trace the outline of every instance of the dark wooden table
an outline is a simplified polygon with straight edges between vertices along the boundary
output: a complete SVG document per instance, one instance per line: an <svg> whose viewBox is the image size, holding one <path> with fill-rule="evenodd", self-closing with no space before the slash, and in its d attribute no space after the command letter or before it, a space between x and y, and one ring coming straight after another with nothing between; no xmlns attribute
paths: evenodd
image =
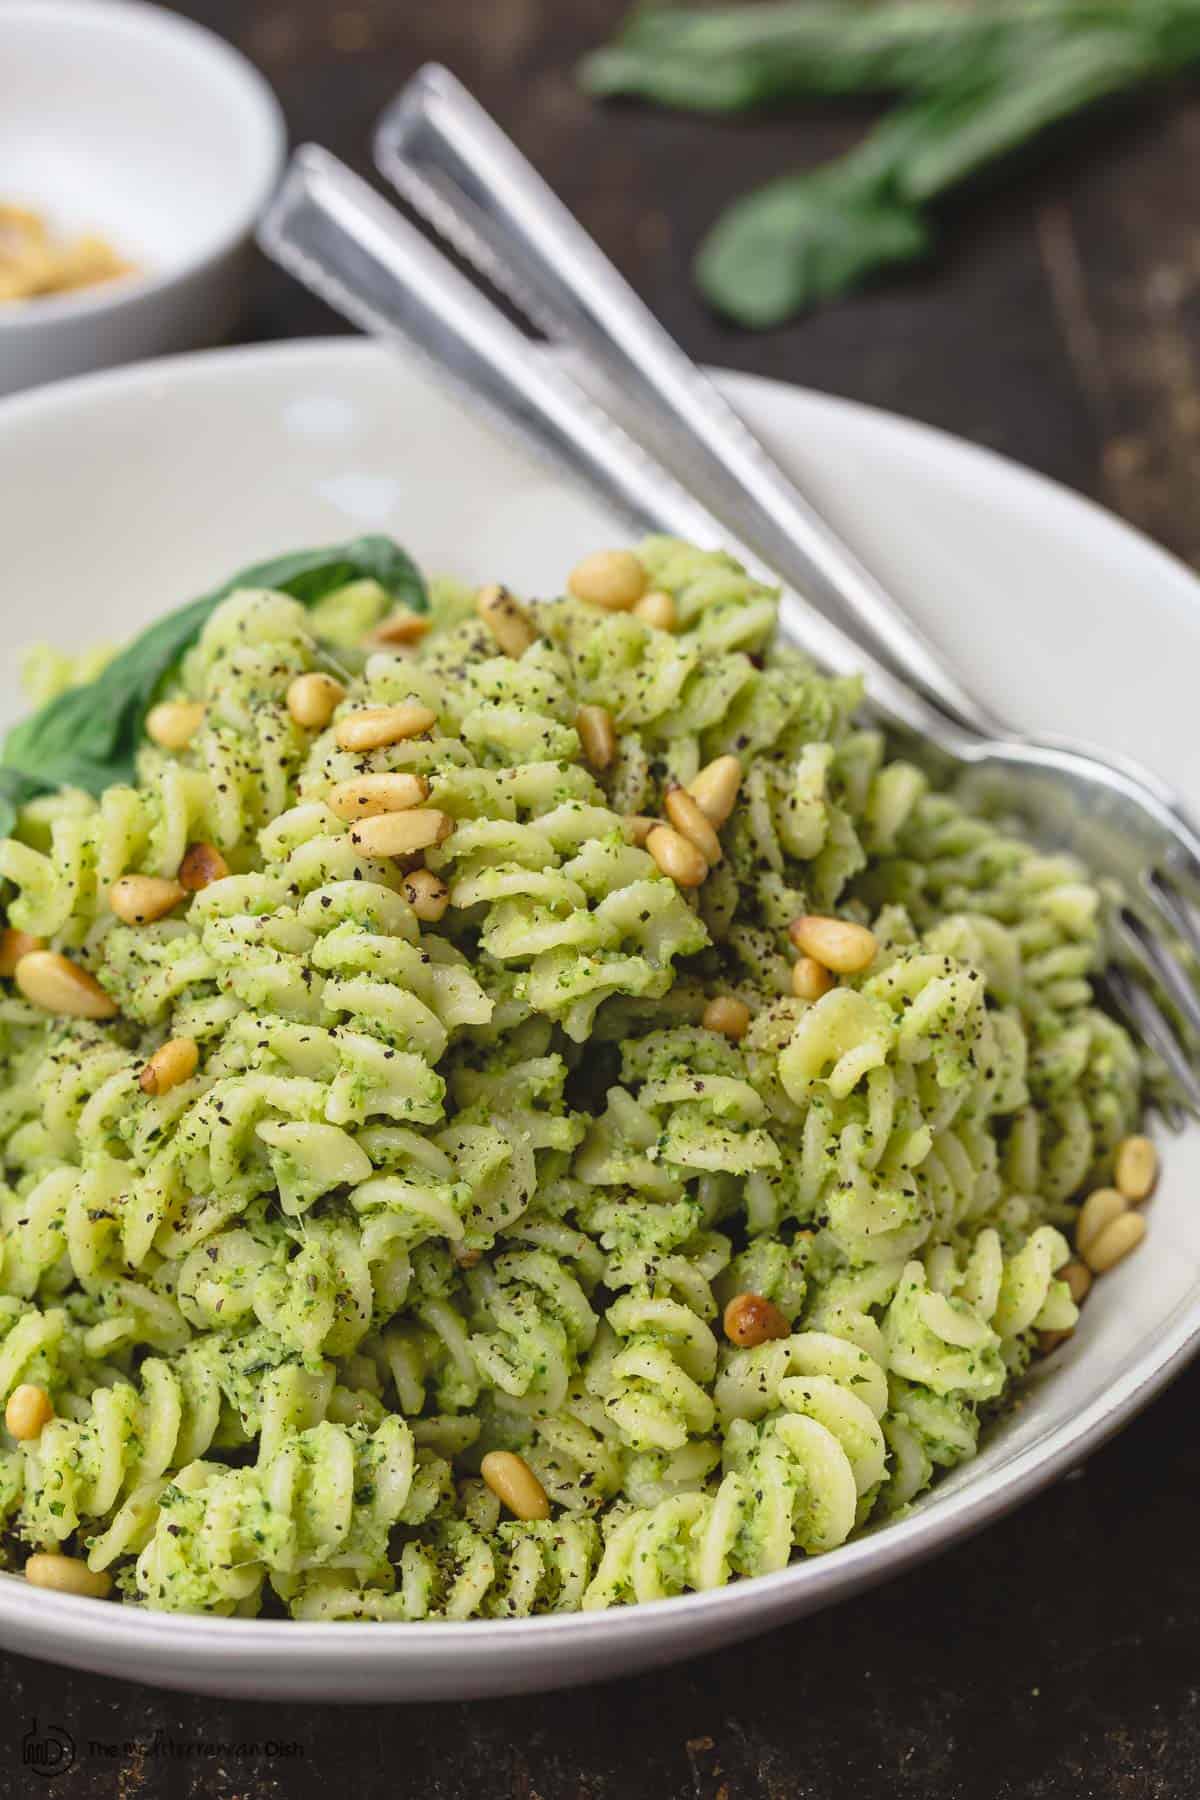
<svg viewBox="0 0 1200 1800"><path fill-rule="evenodd" d="M238 1798L392 1793L438 1800L859 1800L1051 1800L1059 1795L1174 1800L1200 1794L1199 1368L1081 1471L951 1555L833 1612L677 1669L587 1691L477 1704L348 1710L195 1700L5 1657L0 1793ZM623 0L198 0L184 9L232 38L266 71L281 95L295 140L319 139L363 170L371 122L396 87L426 58L447 61L496 113L694 355L892 407L993 446L1103 500L1185 557L1200 557L1200 214L1195 173L1200 144L1200 102L1185 93L1147 100L1093 124L1037 172L955 209L938 264L768 336L738 335L707 316L688 284L688 256L723 200L790 162L812 162L849 144L870 114L843 107L747 124L714 124L629 108L597 111L572 86L572 61L613 27ZM339 330L321 306L262 264L245 335L261 339ZM20 1738L34 1719L70 1731L79 1755L71 1772L49 1784L21 1768Z"/></svg>

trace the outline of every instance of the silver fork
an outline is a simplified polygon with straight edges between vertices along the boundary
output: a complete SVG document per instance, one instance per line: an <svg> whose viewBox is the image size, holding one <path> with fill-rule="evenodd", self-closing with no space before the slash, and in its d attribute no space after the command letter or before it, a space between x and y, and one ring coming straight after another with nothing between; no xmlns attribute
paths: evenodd
<svg viewBox="0 0 1200 1800"><path fill-rule="evenodd" d="M778 574L744 538L680 484L381 197L328 154L310 145L298 151L258 233L263 249L338 309L377 336L412 347L479 410L538 456L603 499L637 531L663 531L730 550L761 578L775 583ZM1065 745L1030 742L992 730L964 689L960 708L935 703L941 668L927 644L922 689L904 682L867 646L785 586L780 613L784 632L821 664L840 673L863 672L875 712L943 777L969 782L991 802L1025 815L1039 836L1074 852L1140 902L1117 907L1113 923L1127 962L1109 971L1113 1001L1165 1064L1178 1097L1200 1117L1200 1085L1184 1030L1200 1030L1200 999L1171 941L1181 938L1200 955L1200 936L1190 907L1200 895L1200 839L1169 792L1149 776ZM894 621L888 651L899 661L907 622L879 589ZM459 225L458 246L493 256L472 228ZM755 514L752 496L742 506L747 519ZM845 608L863 624L858 604Z"/></svg>

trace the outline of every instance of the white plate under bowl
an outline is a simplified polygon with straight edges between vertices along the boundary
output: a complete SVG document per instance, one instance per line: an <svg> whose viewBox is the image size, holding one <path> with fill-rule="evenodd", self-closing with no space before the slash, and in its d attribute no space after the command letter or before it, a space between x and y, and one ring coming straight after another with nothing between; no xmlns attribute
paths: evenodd
<svg viewBox="0 0 1200 1800"><path fill-rule="evenodd" d="M17 651L34 634L73 646L119 636L252 560L371 529L393 532L425 567L552 591L579 555L623 535L603 513L498 442L416 375L360 341L329 341L192 356L65 385L0 405L3 709L14 706ZM459 1698L564 1685L633 1671L731 1642L847 1597L974 1531L1062 1472L1132 1415L1191 1356L1200 1333L1200 1130L1171 1140L1145 1246L1095 1288L1076 1337L1028 1383L1026 1400L979 1455L932 1492L908 1518L823 1557L724 1590L596 1615L449 1624L320 1624L187 1618L59 1596L0 1575L0 1641L13 1650L162 1685L225 1694L334 1700ZM829 507L856 545L906 596L995 707L1026 725L1079 735L1143 758L1200 810L1200 744L1192 689L1200 659L1200 584L1181 566L1094 506L986 452L878 412L764 381L726 377L729 395Z"/></svg>

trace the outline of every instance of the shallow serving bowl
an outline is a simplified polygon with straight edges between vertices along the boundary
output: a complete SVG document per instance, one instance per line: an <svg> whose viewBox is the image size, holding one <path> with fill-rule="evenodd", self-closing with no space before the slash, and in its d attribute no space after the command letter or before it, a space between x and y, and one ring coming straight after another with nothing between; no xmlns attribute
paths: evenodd
<svg viewBox="0 0 1200 1800"><path fill-rule="evenodd" d="M244 565L279 551L377 529L393 533L426 567L551 592L582 553L624 535L619 525L508 449L418 378L362 342L332 341L198 355L77 382L0 404L0 541L4 546L0 710L16 709L16 653L33 632L70 646L118 636ZM1180 1368L1200 1343L1200 1128L1169 1141L1145 1247L1095 1288L1076 1337L1028 1382L1024 1401L978 1456L920 1502L910 1517L821 1558L728 1589L605 1614L462 1624L315 1624L182 1618L56 1595L0 1575L0 1641L14 1650L163 1685L226 1694L356 1700L455 1698L561 1685L630 1672L727 1643L850 1596L974 1531L1060 1474L1130 1417ZM725 377L729 394L978 684L984 698L1021 725L1077 735L1142 758L1200 810L1200 746L1191 691L1200 657L1200 585L1184 568L1097 508L989 453L872 410L760 380Z"/></svg>
<svg viewBox="0 0 1200 1800"><path fill-rule="evenodd" d="M22 302L0 303L0 394L142 357L219 342L241 305L250 232L278 177L286 141L282 116L270 87L243 57L214 34L164 9L127 0L0 0L0 199L45 213L55 235L101 235L136 269L118 280Z"/></svg>

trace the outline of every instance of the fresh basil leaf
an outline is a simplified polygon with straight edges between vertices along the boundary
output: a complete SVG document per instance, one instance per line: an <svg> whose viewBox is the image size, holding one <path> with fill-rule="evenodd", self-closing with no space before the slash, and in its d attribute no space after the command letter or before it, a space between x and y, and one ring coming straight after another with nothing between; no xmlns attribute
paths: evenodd
<svg viewBox="0 0 1200 1800"><path fill-rule="evenodd" d="M583 88L597 96L635 96L677 108L708 112L737 112L802 96L896 91L933 85L977 56L977 44L1000 20L1012 22L1012 5L948 6L944 0L898 0L891 4L866 6L843 0L802 0L797 4L756 4L699 11L669 7L636 10L611 44L585 57L579 71ZM1026 0L1025 15L1063 11L1063 0Z"/></svg>
<svg viewBox="0 0 1200 1800"><path fill-rule="evenodd" d="M611 46L586 59L580 79L595 94L638 94L666 105L729 113L793 96L894 91L905 97L851 155L817 169L784 176L734 203L712 230L696 261L697 279L706 298L724 314L752 328L777 325L809 305L848 291L880 268L922 256L934 238L928 208L941 195L1088 106L1200 62L1200 0L982 0L965 7L956 0L837 0L791 0L790 4L736 6L701 11L654 7L634 13Z"/></svg>
<svg viewBox="0 0 1200 1800"><path fill-rule="evenodd" d="M353 580L375 578L396 600L414 610L428 610L425 582L409 556L389 538L375 534L326 548L292 553L244 569L210 593L184 605L147 628L92 681L59 694L9 733L0 760L0 771L8 785L0 788L0 822L11 791L18 805L36 793L65 785L79 786L97 795L110 784L131 780L145 713L202 631L216 606L238 588L264 588L286 593L309 607Z"/></svg>
<svg viewBox="0 0 1200 1800"><path fill-rule="evenodd" d="M826 169L781 178L738 202L725 213L701 247L696 263L696 278L707 301L726 316L755 330L781 324L802 306L845 293L882 266L914 260L928 251L931 233L920 209L836 164Z"/></svg>

